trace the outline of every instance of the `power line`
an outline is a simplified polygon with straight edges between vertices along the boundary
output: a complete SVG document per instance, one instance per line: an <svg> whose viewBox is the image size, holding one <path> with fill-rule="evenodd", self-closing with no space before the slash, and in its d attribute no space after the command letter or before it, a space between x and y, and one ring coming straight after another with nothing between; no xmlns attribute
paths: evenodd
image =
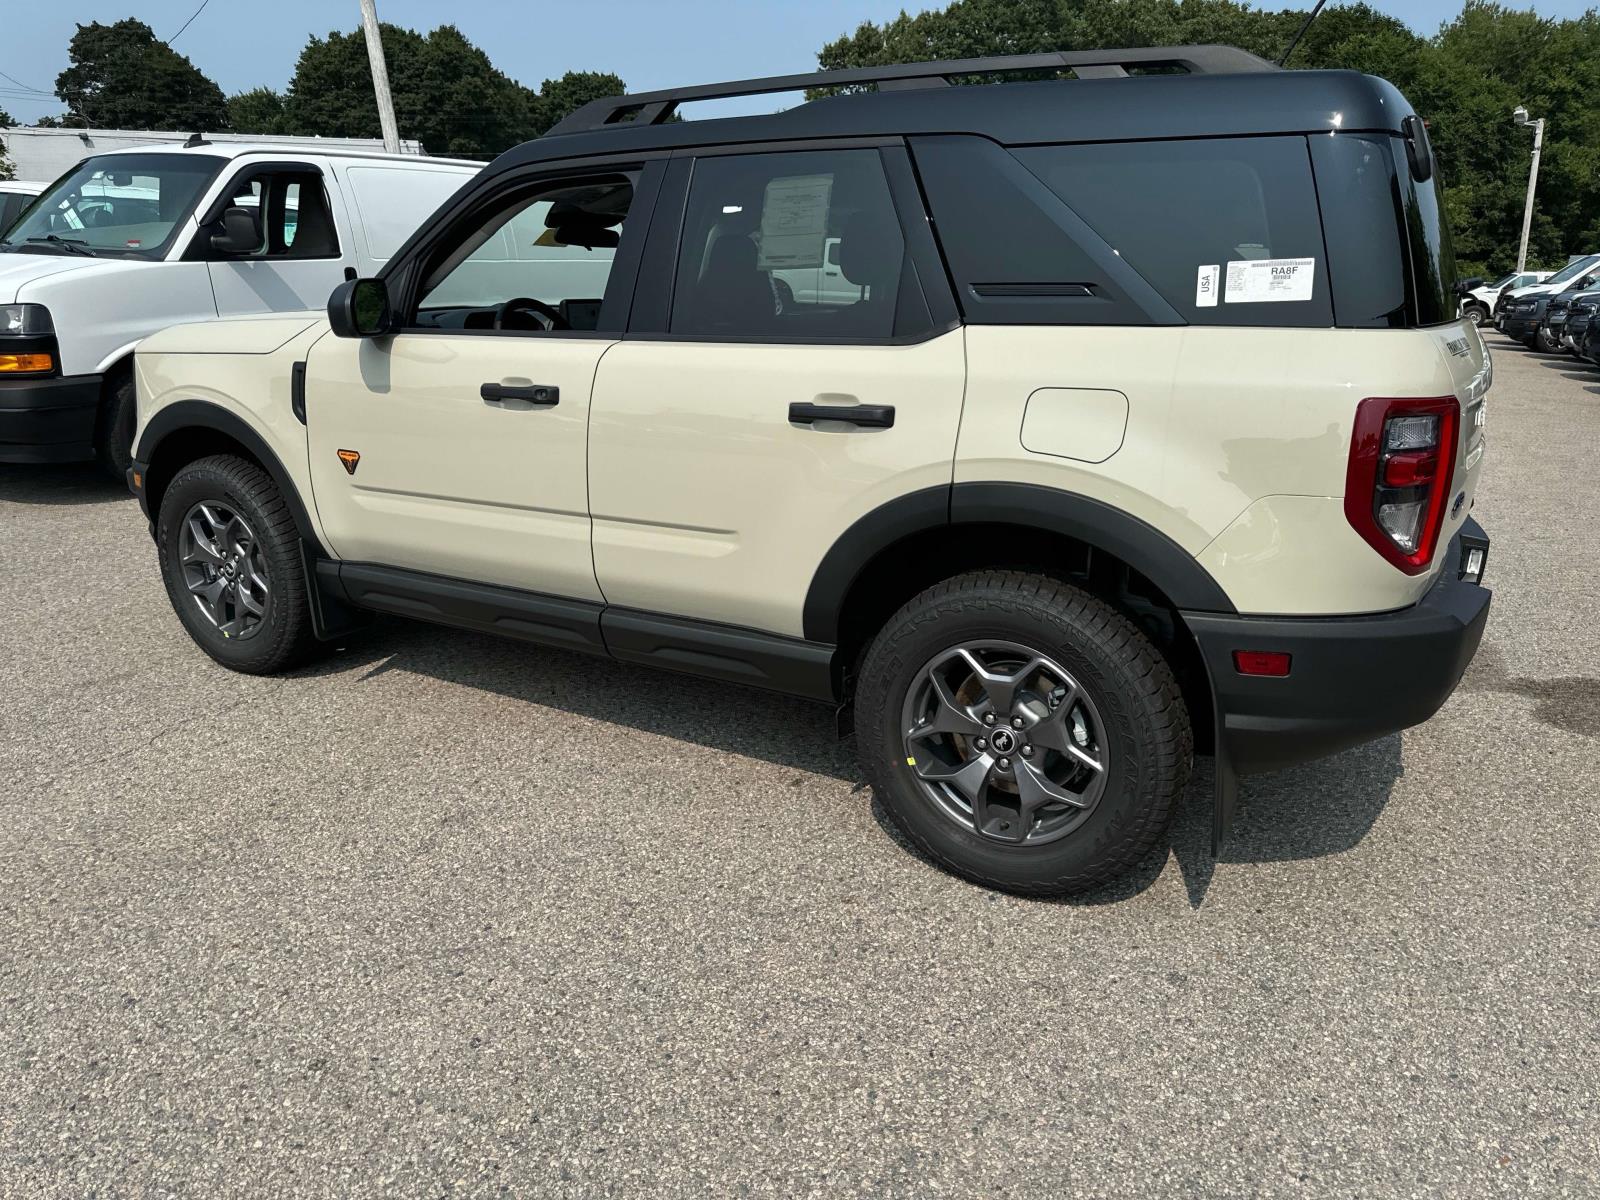
<svg viewBox="0 0 1600 1200"><path fill-rule="evenodd" d="M185 31L208 5L209 0L203 0L199 7L175 34L171 38L167 39L166 44L170 47L172 43Z"/></svg>

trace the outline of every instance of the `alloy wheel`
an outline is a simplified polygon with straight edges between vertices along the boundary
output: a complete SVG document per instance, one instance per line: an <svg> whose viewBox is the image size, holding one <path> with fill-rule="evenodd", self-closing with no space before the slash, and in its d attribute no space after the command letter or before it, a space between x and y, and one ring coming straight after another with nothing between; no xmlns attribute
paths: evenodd
<svg viewBox="0 0 1600 1200"><path fill-rule="evenodd" d="M181 522L178 550L184 583L201 615L226 638L247 639L260 630L271 589L263 550L246 520L235 510L222 502L206 501L193 505Z"/></svg>
<svg viewBox="0 0 1600 1200"><path fill-rule="evenodd" d="M917 673L903 704L902 725L906 763L923 795L947 818L987 839L1009 844L1042 844L1068 835L1088 817L1104 793L1110 764L1106 728L1091 694L1053 658L1014 642L978 641L961 644L932 657Z"/></svg>

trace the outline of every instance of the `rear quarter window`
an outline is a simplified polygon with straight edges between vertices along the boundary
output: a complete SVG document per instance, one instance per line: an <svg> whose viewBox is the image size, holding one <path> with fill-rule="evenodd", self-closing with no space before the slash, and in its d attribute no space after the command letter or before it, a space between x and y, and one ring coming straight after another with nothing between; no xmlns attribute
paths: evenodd
<svg viewBox="0 0 1600 1200"><path fill-rule="evenodd" d="M370 257L379 264L391 258L419 226L467 181L467 174L435 170L360 165L347 168L344 173L362 223Z"/></svg>
<svg viewBox="0 0 1600 1200"><path fill-rule="evenodd" d="M1192 324L1322 328L1334 324L1329 274L1306 138L1295 136L1023 147L1013 153Z"/></svg>
<svg viewBox="0 0 1600 1200"><path fill-rule="evenodd" d="M1310 139L1329 259L1329 268L1337 324L1349 327L1403 327L1407 326L1407 252L1401 241L1402 204L1392 139L1341 134Z"/></svg>

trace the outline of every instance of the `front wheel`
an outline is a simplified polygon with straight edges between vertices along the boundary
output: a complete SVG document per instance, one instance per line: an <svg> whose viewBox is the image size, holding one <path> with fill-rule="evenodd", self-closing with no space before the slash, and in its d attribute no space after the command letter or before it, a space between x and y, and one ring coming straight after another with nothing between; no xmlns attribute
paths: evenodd
<svg viewBox="0 0 1600 1200"><path fill-rule="evenodd" d="M1191 767L1192 736L1187 712L1170 668L1155 646L1115 609L1079 588L1036 574L982 571L948 580L923 592L896 614L872 642L859 669L855 721L863 770L891 818L914 843L945 868L982 884L1033 896L1069 894L1104 884L1136 864L1164 834Z"/></svg>
<svg viewBox="0 0 1600 1200"><path fill-rule="evenodd" d="M1489 322L1489 314L1487 309L1480 305L1470 304L1464 307L1464 315L1476 326L1481 328Z"/></svg>
<svg viewBox="0 0 1600 1200"><path fill-rule="evenodd" d="M1536 328L1533 340L1533 347L1544 353L1560 353L1563 349L1562 344L1552 336L1547 326L1542 324Z"/></svg>
<svg viewBox="0 0 1600 1200"><path fill-rule="evenodd" d="M314 650L305 572L293 517L273 480L256 464L232 455L215 455L182 466L167 487L160 504L157 526L158 555L168 596L182 624L200 648L222 665L247 674L271 674L302 663Z"/></svg>
<svg viewBox="0 0 1600 1200"><path fill-rule="evenodd" d="M95 430L95 454L102 469L118 483L126 484L126 474L132 463L133 439L136 422L136 387L131 373L123 373L116 377L102 399Z"/></svg>

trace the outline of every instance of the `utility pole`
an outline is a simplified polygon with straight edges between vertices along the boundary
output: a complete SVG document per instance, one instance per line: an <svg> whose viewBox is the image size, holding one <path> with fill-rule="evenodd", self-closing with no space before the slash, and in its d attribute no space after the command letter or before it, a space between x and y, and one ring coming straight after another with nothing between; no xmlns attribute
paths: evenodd
<svg viewBox="0 0 1600 1200"><path fill-rule="evenodd" d="M361 0L364 33L385 150L396 155L400 152L400 143L384 54L374 0Z"/></svg>
<svg viewBox="0 0 1600 1200"><path fill-rule="evenodd" d="M1532 125L1535 131L1534 142L1516 272L1520 275L1525 270L1529 238L1545 123L1545 119L1530 120L1527 110L1519 106L1514 113L1514 119L1522 126Z"/></svg>

